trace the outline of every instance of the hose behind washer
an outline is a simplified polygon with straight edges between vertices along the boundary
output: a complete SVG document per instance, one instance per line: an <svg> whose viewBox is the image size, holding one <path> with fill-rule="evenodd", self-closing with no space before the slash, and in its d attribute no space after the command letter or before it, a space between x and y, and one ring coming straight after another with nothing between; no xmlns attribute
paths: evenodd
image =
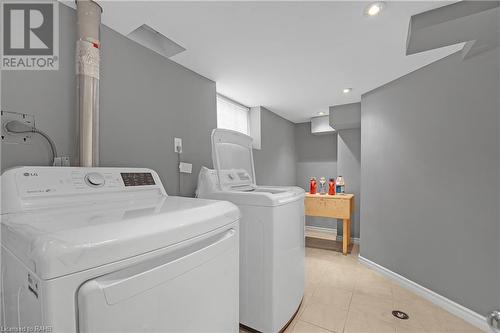
<svg viewBox="0 0 500 333"><path fill-rule="evenodd" d="M31 127L16 120L11 120L13 121L10 121L5 124L5 128L9 134L10 133L20 134L27 133L35 133L40 135L46 139L50 146L50 147L52 154L52 164L54 164L55 158L58 156L55 144L51 138L44 132L40 130L35 127ZM25 130L20 130L15 128L19 126L26 128Z"/></svg>

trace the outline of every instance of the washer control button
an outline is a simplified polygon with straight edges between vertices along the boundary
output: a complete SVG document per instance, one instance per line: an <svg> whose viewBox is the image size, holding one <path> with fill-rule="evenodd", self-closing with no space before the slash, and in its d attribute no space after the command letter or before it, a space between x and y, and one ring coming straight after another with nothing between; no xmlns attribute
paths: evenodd
<svg viewBox="0 0 500 333"><path fill-rule="evenodd" d="M99 187L104 186L105 182L105 181L104 177L100 174L95 172L94 172L87 174L85 177L85 182L89 185L93 187Z"/></svg>

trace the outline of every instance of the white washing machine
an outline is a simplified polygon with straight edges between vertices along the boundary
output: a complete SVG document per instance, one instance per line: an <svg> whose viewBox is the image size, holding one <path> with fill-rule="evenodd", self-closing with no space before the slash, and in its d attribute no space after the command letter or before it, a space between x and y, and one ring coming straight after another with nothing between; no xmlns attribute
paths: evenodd
<svg viewBox="0 0 500 333"><path fill-rule="evenodd" d="M239 211L235 205L225 202L167 196L158 175L150 169L127 168L21 167L6 171L2 177L2 196L3 210L1 227L2 251L1 287L2 295L2 329L15 328L23 331L80 332L238 332L239 230Z"/></svg>
<svg viewBox="0 0 500 333"><path fill-rule="evenodd" d="M304 230L305 226L304 209L304 190L298 187L256 186L251 137L231 130L215 129L212 134L212 153L215 170L203 168L200 174L197 193L199 197L230 201L239 207L242 215L240 225L240 323L260 332L271 333L279 332L293 317L300 305L304 292L304 272L305 250Z"/></svg>

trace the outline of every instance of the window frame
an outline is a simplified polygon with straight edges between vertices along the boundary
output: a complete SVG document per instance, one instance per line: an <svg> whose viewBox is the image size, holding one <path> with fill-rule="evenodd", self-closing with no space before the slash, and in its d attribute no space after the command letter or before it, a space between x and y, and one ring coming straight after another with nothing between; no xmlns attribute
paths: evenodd
<svg viewBox="0 0 500 333"><path fill-rule="evenodd" d="M222 128L231 130L239 132L249 136L251 136L251 132L250 115L251 108L223 95L217 92L216 97L216 101L217 123L217 128ZM219 104L218 100L220 99L226 103L231 104L240 109L244 109L246 112L246 126L247 128L246 133L244 133L240 131L233 128L231 128L219 127L219 110L218 106Z"/></svg>

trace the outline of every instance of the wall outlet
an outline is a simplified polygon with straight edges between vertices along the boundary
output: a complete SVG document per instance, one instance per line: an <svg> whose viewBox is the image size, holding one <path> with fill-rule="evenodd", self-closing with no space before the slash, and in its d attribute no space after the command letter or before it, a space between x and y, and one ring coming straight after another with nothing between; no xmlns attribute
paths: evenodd
<svg viewBox="0 0 500 333"><path fill-rule="evenodd" d="M180 138L174 138L174 152L178 153L182 153L182 139Z"/></svg>
<svg viewBox="0 0 500 333"><path fill-rule="evenodd" d="M70 166L70 161L69 157L63 156L61 157L55 157L54 160L54 166Z"/></svg>
<svg viewBox="0 0 500 333"><path fill-rule="evenodd" d="M179 171L182 173L186 173L191 174L192 172L192 164L190 163L180 162L179 167Z"/></svg>

